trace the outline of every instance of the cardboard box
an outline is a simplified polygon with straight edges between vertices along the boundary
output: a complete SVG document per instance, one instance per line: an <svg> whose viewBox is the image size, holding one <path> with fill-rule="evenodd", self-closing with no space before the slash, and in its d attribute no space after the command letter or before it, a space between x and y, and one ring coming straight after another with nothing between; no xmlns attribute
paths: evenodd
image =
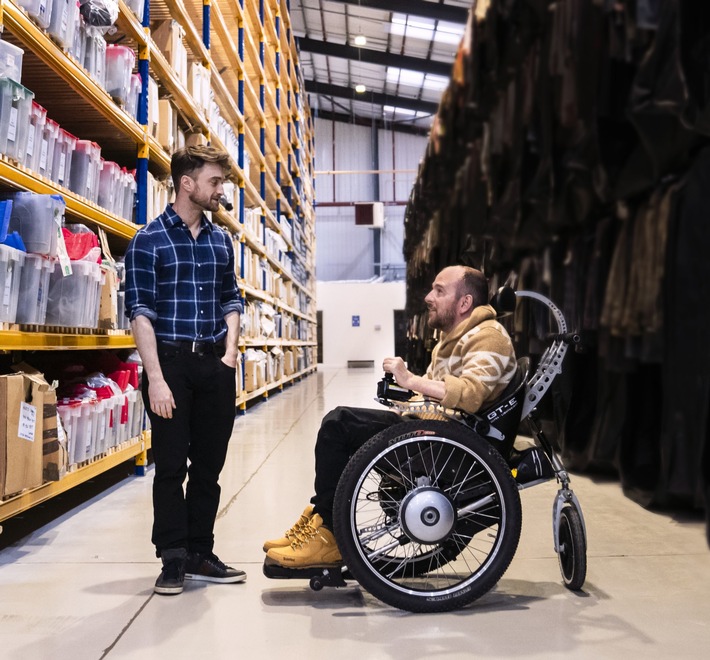
<svg viewBox="0 0 710 660"><path fill-rule="evenodd" d="M42 438L44 393L49 387L43 377L25 374L0 375L0 495L5 496L40 486L42 482Z"/></svg>
<svg viewBox="0 0 710 660"><path fill-rule="evenodd" d="M55 389L51 388L44 393L43 438L43 477L45 481L58 481L66 475L68 464L68 444L66 434L57 411L57 402Z"/></svg>
<svg viewBox="0 0 710 660"><path fill-rule="evenodd" d="M258 373L259 369L257 360L245 360L244 373L245 373L244 382L244 390L247 394L257 389L258 389Z"/></svg>
<svg viewBox="0 0 710 660"><path fill-rule="evenodd" d="M114 267L105 263L101 265L102 275L102 280L100 296L99 317L98 327L102 329L116 329L118 326L118 275Z"/></svg>

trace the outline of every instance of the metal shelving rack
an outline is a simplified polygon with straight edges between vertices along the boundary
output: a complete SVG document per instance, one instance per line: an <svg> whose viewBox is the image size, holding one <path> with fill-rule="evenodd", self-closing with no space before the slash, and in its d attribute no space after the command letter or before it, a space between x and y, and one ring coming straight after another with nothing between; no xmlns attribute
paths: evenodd
<svg viewBox="0 0 710 660"><path fill-rule="evenodd" d="M183 124L203 133L206 138L221 147L207 120L150 36L151 19L169 18L178 22L185 31L184 43L191 57L211 71L211 88L222 115L232 126L239 141L238 157L233 166L241 195L234 215L222 210L212 218L229 230L241 250L250 249L286 279L310 302L306 310L295 308L244 281L244 271L237 275L244 298L266 302L284 313L308 323L313 331L306 340L241 338L240 348L315 347L316 322L313 263L302 260L310 279L303 283L282 272L281 264L265 249L265 228L281 234L296 259L293 243L279 222L282 216L314 246L313 185L302 186L302 153L312 160L313 132L308 108L299 108L299 91L303 86L297 75L296 46L291 35L287 0L260 0L259 4L243 0L147 0L142 23L123 1L119 1L120 13L116 24L124 42L136 48L142 88L137 121L123 111L74 59L61 50L12 0L0 0L0 27L3 38L25 49L25 66L31 67L26 86L44 90L38 100L62 126L100 144L105 152L122 165L135 165L137 185L136 225L118 217L87 200L0 155L0 185L43 194L60 194L66 199L66 215L73 220L107 231L114 252L121 253L140 225L147 222L148 171L158 177L169 176L170 156L148 131L148 74L152 74L176 107ZM145 465L150 438L149 432L111 454L71 471L63 480L49 483L0 502L0 521L67 490L129 459L136 458L137 465ZM125 333L32 332L13 327L0 331L0 351L121 349L135 347L132 337ZM248 401L266 396L315 370L315 362L308 367L247 394L240 392L236 404L243 411ZM262 220L260 236L253 235L245 224L246 207L259 209ZM252 164L250 176L245 173L246 156ZM245 117L256 118L257 128ZM276 44L272 53L266 42ZM312 167L305 172L312 178Z"/></svg>

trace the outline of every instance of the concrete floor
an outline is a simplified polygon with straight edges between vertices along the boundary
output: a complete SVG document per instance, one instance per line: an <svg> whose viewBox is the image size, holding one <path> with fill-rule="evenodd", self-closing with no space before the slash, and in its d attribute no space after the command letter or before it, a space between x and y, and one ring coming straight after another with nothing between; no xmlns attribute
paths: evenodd
<svg viewBox="0 0 710 660"><path fill-rule="evenodd" d="M262 576L262 541L277 535L294 522L309 499L313 477L312 448L321 416L337 404L376 406L373 400L377 375L373 370L323 369L237 419L227 466L223 473L216 551L224 561L248 571L247 583L231 585L188 584L182 596L154 596L152 588L160 568L150 544L152 476L125 479L0 551L0 657L5 660L131 658L139 659L276 658L387 660L482 658L694 658L704 656L710 643L710 556L700 518L648 512L624 497L617 482L598 483L584 476L574 476L572 485L584 509L588 534L588 578L582 594L564 589L552 545L551 512L556 486L552 482L523 492L523 529L519 549L507 573L493 590L464 610L439 615L416 615L389 608L356 586L312 592L305 581L271 581Z"/></svg>

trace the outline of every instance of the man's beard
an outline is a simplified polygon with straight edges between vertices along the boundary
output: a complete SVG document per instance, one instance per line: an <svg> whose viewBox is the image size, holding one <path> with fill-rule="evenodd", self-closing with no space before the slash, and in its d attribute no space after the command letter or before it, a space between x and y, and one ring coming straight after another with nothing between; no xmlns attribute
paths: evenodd
<svg viewBox="0 0 710 660"><path fill-rule="evenodd" d="M434 318L432 318L432 310L429 310L428 321L429 328L445 331L452 327L454 320L454 314L453 310L449 308L438 312L434 312L435 314Z"/></svg>
<svg viewBox="0 0 710 660"><path fill-rule="evenodd" d="M211 196L205 196L200 194L199 191L197 191L190 195L189 199L195 204L199 206L206 211L211 211L213 212L219 210L219 200L213 200Z"/></svg>

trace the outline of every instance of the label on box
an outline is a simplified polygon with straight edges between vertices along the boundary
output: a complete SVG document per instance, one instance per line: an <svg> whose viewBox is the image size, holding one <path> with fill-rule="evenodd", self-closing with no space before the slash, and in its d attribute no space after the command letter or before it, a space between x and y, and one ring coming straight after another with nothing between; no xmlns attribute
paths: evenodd
<svg viewBox="0 0 710 660"><path fill-rule="evenodd" d="M10 118L7 138L9 142L10 141L14 142L16 138L17 127L18 113L17 108L12 107L10 111Z"/></svg>
<svg viewBox="0 0 710 660"><path fill-rule="evenodd" d="M39 166L41 171L45 171L47 168L48 143L48 140L42 139L40 158L40 164Z"/></svg>
<svg viewBox="0 0 710 660"><path fill-rule="evenodd" d="M35 136L34 127L32 127L28 134L26 151L28 156L31 157L33 156Z"/></svg>
<svg viewBox="0 0 710 660"><path fill-rule="evenodd" d="M19 438L34 442L37 416L37 407L25 402L22 402L20 408L20 414L17 434Z"/></svg>
<svg viewBox="0 0 710 660"><path fill-rule="evenodd" d="M65 170L66 162L66 154L62 153L61 152L59 164L58 183L64 183Z"/></svg>

